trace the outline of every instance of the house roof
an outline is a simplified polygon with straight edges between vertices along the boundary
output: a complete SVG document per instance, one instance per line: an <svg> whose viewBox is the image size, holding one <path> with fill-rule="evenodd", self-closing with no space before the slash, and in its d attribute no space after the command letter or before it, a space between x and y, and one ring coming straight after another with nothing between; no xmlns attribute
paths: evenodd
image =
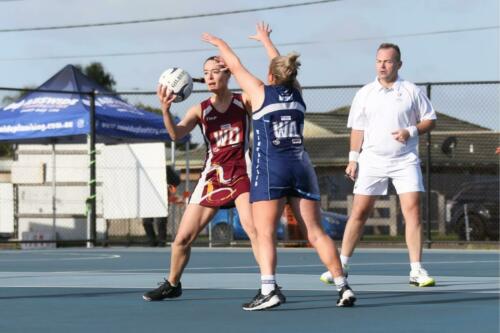
<svg viewBox="0 0 500 333"><path fill-rule="evenodd" d="M306 115L305 120L315 126L318 126L334 134L349 134L351 130L346 127L350 106L346 106L327 112L307 112ZM490 129L441 113L437 111L437 120L436 127L432 132L449 131L491 131ZM311 135L316 137L317 135Z"/></svg>
<svg viewBox="0 0 500 333"><path fill-rule="evenodd" d="M495 152L496 147L500 146L500 133L475 124L437 112L438 119L436 128L432 131L431 140L431 157L433 166L450 166L465 167L498 165L499 159ZM306 113L304 129L305 146L314 165L318 167L337 167L346 166L349 149L349 142L350 130L346 127L349 110L348 106L328 112L310 112ZM206 154L206 147L202 145L190 152L190 167L194 169L202 167ZM426 135L420 137L420 154L421 160L425 160L426 154ZM177 159L179 168L185 168L185 152L179 152ZM451 144L452 148L446 149Z"/></svg>

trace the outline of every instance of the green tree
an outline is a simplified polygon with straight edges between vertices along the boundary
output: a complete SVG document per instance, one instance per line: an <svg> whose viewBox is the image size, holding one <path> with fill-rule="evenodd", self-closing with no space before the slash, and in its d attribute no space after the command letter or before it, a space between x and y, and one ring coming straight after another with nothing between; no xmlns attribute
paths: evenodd
<svg viewBox="0 0 500 333"><path fill-rule="evenodd" d="M162 115L162 112L160 108L156 108L149 105L144 104L140 102L138 104L137 102L134 106L142 110L154 113L161 115Z"/></svg>
<svg viewBox="0 0 500 333"><path fill-rule="evenodd" d="M104 67L101 63L97 62L93 62L83 67L83 66L78 64L74 66L79 69L83 73L96 82L108 90L114 92L116 83L112 74L106 71Z"/></svg>
<svg viewBox="0 0 500 333"><path fill-rule="evenodd" d="M13 156L14 148L13 150L13 145L9 143L0 143L0 159L3 158L10 158Z"/></svg>
<svg viewBox="0 0 500 333"><path fill-rule="evenodd" d="M12 95L10 95L4 96L2 99L2 105L5 106L10 104L16 101L24 96L30 92L28 91L26 91L20 90ZM21 89L36 89L36 87L30 86L26 86Z"/></svg>
<svg viewBox="0 0 500 333"><path fill-rule="evenodd" d="M30 92L21 90L11 95L4 96L2 99L2 106L5 106L10 104L16 101L21 98ZM12 157L14 153L13 144L9 143L0 143L0 158L10 158ZM23 89L35 89L35 87L29 86L25 86L27 87L23 87Z"/></svg>

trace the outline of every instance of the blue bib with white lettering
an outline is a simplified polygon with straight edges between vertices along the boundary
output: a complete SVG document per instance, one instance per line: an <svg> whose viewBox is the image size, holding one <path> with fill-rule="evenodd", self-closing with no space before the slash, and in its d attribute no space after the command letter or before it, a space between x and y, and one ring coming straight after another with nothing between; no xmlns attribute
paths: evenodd
<svg viewBox="0 0 500 333"><path fill-rule="evenodd" d="M303 138L304 115L306 107L300 92L296 89L278 85L272 85L270 86L265 86L265 98L261 108L253 113L254 152L253 159L257 157L265 159L301 159L304 149Z"/></svg>

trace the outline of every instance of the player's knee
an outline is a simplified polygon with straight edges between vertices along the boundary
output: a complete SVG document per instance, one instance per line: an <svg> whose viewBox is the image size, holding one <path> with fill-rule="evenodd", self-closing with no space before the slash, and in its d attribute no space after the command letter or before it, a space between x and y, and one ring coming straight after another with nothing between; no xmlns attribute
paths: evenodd
<svg viewBox="0 0 500 333"><path fill-rule="evenodd" d="M270 230L255 230L255 234L257 239L262 240L269 240L274 239L275 235L274 231Z"/></svg>
<svg viewBox="0 0 500 333"><path fill-rule="evenodd" d="M411 223L420 223L420 207L418 206L409 206L402 209L404 217L406 221L411 221Z"/></svg>
<svg viewBox="0 0 500 333"><path fill-rule="evenodd" d="M310 243L314 248L317 242L318 242L318 238L317 235L314 235L308 234L307 238L309 243Z"/></svg>
<svg viewBox="0 0 500 333"><path fill-rule="evenodd" d="M248 228L245 230L250 240L254 240L257 239L257 233L255 228L251 227L252 228Z"/></svg>
<svg viewBox="0 0 500 333"><path fill-rule="evenodd" d="M186 248L190 246L195 238L191 235L187 234L183 234L179 235L178 233L175 238L173 244L173 246L184 248Z"/></svg>
<svg viewBox="0 0 500 333"><path fill-rule="evenodd" d="M368 218L370 213L370 210L353 210L350 216L349 221L354 221L357 223L363 224Z"/></svg>
<svg viewBox="0 0 500 333"><path fill-rule="evenodd" d="M419 216L420 209L419 205L412 205L405 207L404 210L405 213L417 217Z"/></svg>
<svg viewBox="0 0 500 333"><path fill-rule="evenodd" d="M307 239L309 243L315 247L315 246L319 241L322 237L328 237L324 231L322 229L318 228L314 230L308 230L307 233Z"/></svg>
<svg viewBox="0 0 500 333"><path fill-rule="evenodd" d="M247 221L244 222L242 221L241 220L243 228L250 240L256 239L257 235L257 232L255 226L251 223L247 223Z"/></svg>

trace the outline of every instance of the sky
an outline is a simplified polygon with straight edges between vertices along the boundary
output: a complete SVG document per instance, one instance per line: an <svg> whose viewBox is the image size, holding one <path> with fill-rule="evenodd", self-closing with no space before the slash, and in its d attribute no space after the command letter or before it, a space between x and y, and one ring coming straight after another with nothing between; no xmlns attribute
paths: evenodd
<svg viewBox="0 0 500 333"><path fill-rule="evenodd" d="M162 21L147 23L51 30L25 31L7 31L12 29L86 24L174 17L308 3L315 0L220 0L216 1L190 0L177 1L166 0L0 0L0 87L38 86L67 64L87 64L94 61L101 62L114 77L117 91L151 91L155 89L159 75L168 67L182 67L194 76L201 76L203 59L216 53L214 49L200 40L202 32L209 32L225 39L236 51L247 68L262 79L266 77L268 60L265 53L258 43L246 38L255 32L255 24L259 21L269 22L273 29L272 37L282 53L296 51L301 54L302 67L299 77L302 86L365 84L375 78L374 62L376 48L382 42L394 42L401 47L403 60L402 77L414 82L485 81L500 80L499 48L499 0L340 0L317 4L233 14ZM498 128L498 115L492 115L482 123L497 122L492 128ZM492 94L497 97L500 92L497 87ZM498 109L498 103L492 105Z"/></svg>

